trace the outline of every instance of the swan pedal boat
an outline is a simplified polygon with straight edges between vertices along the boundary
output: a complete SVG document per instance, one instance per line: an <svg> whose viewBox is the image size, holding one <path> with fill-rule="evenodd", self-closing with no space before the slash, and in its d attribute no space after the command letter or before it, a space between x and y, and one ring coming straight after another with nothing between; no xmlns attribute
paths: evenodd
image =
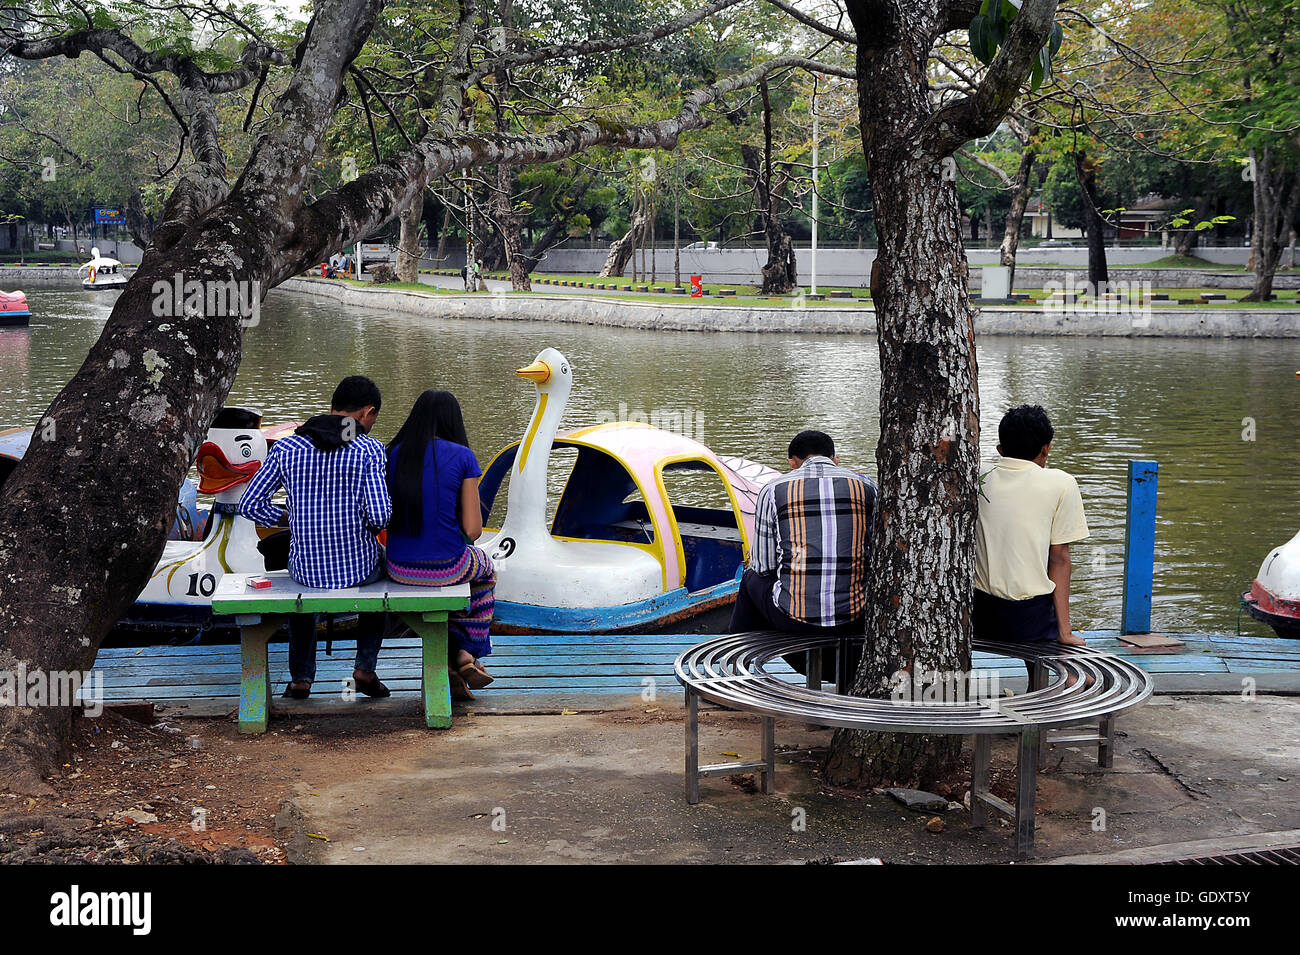
<svg viewBox="0 0 1300 955"><path fill-rule="evenodd" d="M118 260L102 256L98 247L91 247L92 260L79 268L87 272L86 278L82 280L82 288L93 291L121 289L129 282L123 270L123 264Z"/></svg>
<svg viewBox="0 0 1300 955"><path fill-rule="evenodd" d="M1272 627L1279 637L1300 638L1300 532L1289 541L1272 550L1264 560L1250 590L1242 595L1243 603L1252 617Z"/></svg>
<svg viewBox="0 0 1300 955"><path fill-rule="evenodd" d="M642 423L608 423L556 433L573 384L572 366L560 352L548 347L516 375L532 381L538 393L534 411L522 439L497 453L478 482L486 530L478 543L492 558L497 572L494 632L524 634L664 630L707 611L723 609L734 602L741 573L750 553L756 499L760 488L778 472L745 458L721 457L698 441ZM577 451L549 527L547 523L548 478L552 453L557 448ZM714 498L727 500L727 507L694 506L670 499L668 481L676 488L684 475L706 486ZM510 475L505 515L499 527L487 526L506 475Z"/></svg>

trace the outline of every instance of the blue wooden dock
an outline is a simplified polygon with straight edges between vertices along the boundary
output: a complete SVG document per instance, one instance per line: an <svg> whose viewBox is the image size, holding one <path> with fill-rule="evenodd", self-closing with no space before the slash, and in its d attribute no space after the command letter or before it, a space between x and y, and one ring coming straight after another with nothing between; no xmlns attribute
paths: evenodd
<svg viewBox="0 0 1300 955"><path fill-rule="evenodd" d="M707 637L703 635L567 635L494 637L495 651L486 662L497 681L457 711L492 713L559 713L681 705L681 692L673 673L673 661L684 650ZM1117 631L1087 632L1089 645L1124 655L1154 675L1157 693L1300 693L1300 641L1233 635L1168 634L1184 642L1177 648L1140 649L1122 642ZM238 645L199 645L195 646L103 649L97 658L105 703L149 701L173 712L199 716L223 716L238 708L240 661ZM420 645L416 638L387 639L379 658L379 674L395 695L388 701L344 701L343 681L351 675L354 643L336 639L332 657L320 646L317 681L309 701L286 701L277 696L288 679L286 643L273 643L270 652L274 712L304 714L360 705L382 712L419 709ZM996 672L1001 684L1019 692L1024 686L1024 665L1005 658L976 654L975 669ZM772 672L787 672L790 680L803 680L778 662Z"/></svg>

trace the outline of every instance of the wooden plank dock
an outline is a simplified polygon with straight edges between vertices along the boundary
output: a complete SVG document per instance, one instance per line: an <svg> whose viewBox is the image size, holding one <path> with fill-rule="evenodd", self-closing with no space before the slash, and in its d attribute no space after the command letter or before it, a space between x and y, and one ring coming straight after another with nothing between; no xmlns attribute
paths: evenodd
<svg viewBox="0 0 1300 955"><path fill-rule="evenodd" d="M494 637L495 653L486 661L497 680L490 688L476 692L476 702L458 705L458 712L497 713L544 713L596 711L681 704L681 692L672 670L675 657L707 635L564 635ZM1156 693L1300 693L1300 641L1233 635L1169 634L1184 642L1177 648L1140 649L1120 641L1117 631L1087 632L1088 644L1130 658L1155 676ZM106 703L146 701L162 705L166 712L199 716L224 716L238 710L240 657L237 644L101 649L96 662ZM343 700L343 681L351 675L355 643L335 639L332 656L325 656L323 640L318 655L318 673L311 700L291 701L278 697L288 679L286 642L272 643L270 653L274 713L306 715L362 705L378 712L418 712L420 697L420 642L414 637L386 639L379 661L379 675L394 693L390 700L361 699L360 704ZM1001 683L1019 693L1024 687L1024 666L1017 661L977 653L974 668L996 672ZM778 661L770 669L793 680L803 679Z"/></svg>

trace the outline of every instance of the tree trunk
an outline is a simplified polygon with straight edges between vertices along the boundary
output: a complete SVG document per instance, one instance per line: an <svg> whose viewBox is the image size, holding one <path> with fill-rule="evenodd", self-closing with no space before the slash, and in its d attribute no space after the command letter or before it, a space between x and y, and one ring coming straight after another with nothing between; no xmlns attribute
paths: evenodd
<svg viewBox="0 0 1300 955"><path fill-rule="evenodd" d="M857 59L859 111L878 234L877 272L872 284L879 328L881 433L876 452L879 488L871 548L864 655L851 689L856 696L889 696L893 674L969 671L979 448L979 415L973 321L961 235L961 214L954 184L943 179L941 160L898 131L919 128L929 114L925 65L934 23L910 23L892 41L859 42ZM955 768L961 749L961 737L838 731L834 739L825 775L834 784L869 786L891 784L926 786ZM854 21L861 38L871 23L861 14Z"/></svg>
<svg viewBox="0 0 1300 955"><path fill-rule="evenodd" d="M40 433L0 490L0 668L68 674L88 670L105 635L140 592L160 558L174 516L177 494L211 422L227 397L239 365L244 327L265 291L323 251L340 226L360 229L363 201L338 203L338 214L294 230L285 227L303 207L303 180L341 96L344 72L366 41L381 3L321 4L297 52L298 71L275 102L280 121L261 133L234 187L228 187L211 102L185 92L181 100L192 106L191 163L173 189L140 267L119 295L95 346L41 418ZM0 706L0 791L40 791L65 760L72 722L71 706Z"/></svg>
<svg viewBox="0 0 1300 955"><path fill-rule="evenodd" d="M1014 284L1017 254L1025 211L1033 190L1033 168L1036 157L1035 149L1027 147L1023 155L1014 184L1010 208L1006 220L1003 238L999 250L999 261L1001 265L1009 268L1010 284L1009 289L1014 290Z"/></svg>
<svg viewBox="0 0 1300 955"><path fill-rule="evenodd" d="M444 207L443 223L439 232L439 239L436 253L434 266L435 270L440 269L445 254L446 240L450 229L452 218L452 211L450 205Z"/></svg>
<svg viewBox="0 0 1300 955"><path fill-rule="evenodd" d="M631 226L624 236L612 243L605 262L598 277L619 277L623 275L644 230L646 222L638 207L634 205Z"/></svg>
<svg viewBox="0 0 1300 955"><path fill-rule="evenodd" d="M219 211L167 253L151 251L115 303L103 333L72 380L61 391L40 420L53 423L51 440L35 440L4 485L0 521L0 567L21 568L21 574L0 574L0 670L85 672L91 667L101 640L138 594L161 555L174 512L177 493L212 419L225 401L238 366L243 332L239 311L201 309L190 315L172 294L176 275L205 284L235 280L249 287L272 254L262 237L274 234L271 224ZM40 792L64 760L71 727L71 710L57 707L0 707L0 735L7 756L0 764L0 791ZM105 475L130 473L130 479L106 484ZM149 448L148 467L140 467L139 449ZM180 314L159 319L158 304Z"/></svg>
<svg viewBox="0 0 1300 955"><path fill-rule="evenodd" d="M420 227L422 222L423 202L423 193L414 196L408 207L400 213L400 233L396 263L396 274L398 282L415 284L419 282L419 262L424 250L420 241Z"/></svg>
<svg viewBox="0 0 1300 955"><path fill-rule="evenodd" d="M680 183L679 179L675 177L673 194L674 206L674 288L682 288L680 280L680 218L679 209ZM680 176L680 170L677 170L678 176Z"/></svg>
<svg viewBox="0 0 1300 955"><path fill-rule="evenodd" d="M1074 154L1076 174L1083 194L1085 225L1087 235L1089 282L1095 295L1101 296L1108 288L1108 272L1105 247L1104 224L1099 209L1096 188L1096 164L1087 157L1086 153L1081 151Z"/></svg>
<svg viewBox="0 0 1300 955"><path fill-rule="evenodd" d="M145 209L139 189L134 189L130 194L125 205L124 214L126 227L136 245L142 250L148 247L155 224L153 219Z"/></svg>
<svg viewBox="0 0 1300 955"><path fill-rule="evenodd" d="M772 107L767 83L764 79L759 85L763 106L764 148L761 156L755 148L747 144L741 146L742 161L749 173L759 219L764 235L769 259L762 268L761 293L765 295L787 294L798 285L797 265L792 241L784 229L781 214L781 199L787 179L774 182L772 134Z"/></svg>
<svg viewBox="0 0 1300 955"><path fill-rule="evenodd" d="M1243 300L1265 302L1271 296L1274 277L1280 265L1287 238L1300 208L1300 162L1295 170L1288 170L1272 147L1266 147L1258 158L1253 186L1254 200L1254 226L1253 239L1255 280L1252 290Z"/></svg>
<svg viewBox="0 0 1300 955"><path fill-rule="evenodd" d="M650 266L649 283L653 286L657 281L657 265L656 256L657 248L655 232L655 224L657 216L657 205L652 196L648 216L648 225L647 232L649 243Z"/></svg>

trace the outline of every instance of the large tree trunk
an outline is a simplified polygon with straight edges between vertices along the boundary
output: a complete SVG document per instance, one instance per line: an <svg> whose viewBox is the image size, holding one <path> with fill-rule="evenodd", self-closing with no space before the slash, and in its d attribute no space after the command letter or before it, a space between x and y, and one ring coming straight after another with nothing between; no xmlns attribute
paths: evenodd
<svg viewBox="0 0 1300 955"><path fill-rule="evenodd" d="M961 214L954 185L943 180L941 160L896 131L917 129L929 114L925 71L932 24L908 22L893 44L860 42L857 58L859 109L879 241L879 270L872 285L879 326L881 433L877 448L879 494L873 531L863 658L851 688L856 696L888 696L894 673L967 672L970 666L971 608L979 451L979 417L973 320L961 234ZM955 768L961 750L961 737L884 734L840 730L834 740L825 775L832 783L866 786L889 784L925 786ZM870 25L857 17L855 23L862 38Z"/></svg>
<svg viewBox="0 0 1300 955"><path fill-rule="evenodd" d="M396 274L398 282L415 284L419 282L419 262L424 250L420 241L420 227L422 222L423 202L423 193L414 196L408 207L400 212L400 237L397 251Z"/></svg>
<svg viewBox="0 0 1300 955"><path fill-rule="evenodd" d="M209 425L230 390L240 360L242 332L240 314L185 313L184 302L172 302L175 275L208 284L233 279L250 287L272 252L261 237L271 233L271 222L226 211L215 215L166 254L151 251L116 302L105 329L81 367L42 417L38 435L53 421L52 440L35 440L5 485L0 520L0 567L21 568L21 575L0 575L0 670L87 671L102 639L140 590L160 557L174 513L177 493ZM0 791L37 791L62 762L71 726L69 709L0 707L0 735L7 757L0 765ZM154 282L166 289L164 303L182 314L159 321ZM144 448L150 449L147 468L139 466ZM110 480L111 475L130 475L130 480Z"/></svg>
<svg viewBox="0 0 1300 955"><path fill-rule="evenodd" d="M186 89L182 101L192 107L192 148L195 159L173 191L140 268L118 297L98 340L71 381L61 390L40 420L35 439L0 491L0 669L71 673L88 670L105 635L144 586L160 557L175 514L176 494L214 417L224 402L239 366L246 314L217 288L253 302L286 276L276 270L320 252L323 238L314 228L285 229L301 205L304 172L339 101L344 71L368 36L380 3L322 5L298 51L300 69L276 102L282 121L263 132L228 198L224 155L217 144L211 100ZM65 760L71 729L72 708L65 706L0 706L0 791L42 791ZM354 205L341 217L356 224Z"/></svg>
<svg viewBox="0 0 1300 955"><path fill-rule="evenodd" d="M1006 220L1003 238L999 250L999 261L1001 265L1009 268L1010 282L1008 288L1014 290L1014 284L1017 254L1025 211L1033 190L1033 168L1036 158L1036 151L1031 147L1026 147L1022 157L1013 188L1010 208Z"/></svg>
<svg viewBox="0 0 1300 955"><path fill-rule="evenodd" d="M1076 174L1084 197L1084 212L1088 251L1088 281L1097 296L1103 295L1108 286L1108 273L1105 246L1104 223L1099 209L1096 186L1096 165L1083 151L1074 153Z"/></svg>

